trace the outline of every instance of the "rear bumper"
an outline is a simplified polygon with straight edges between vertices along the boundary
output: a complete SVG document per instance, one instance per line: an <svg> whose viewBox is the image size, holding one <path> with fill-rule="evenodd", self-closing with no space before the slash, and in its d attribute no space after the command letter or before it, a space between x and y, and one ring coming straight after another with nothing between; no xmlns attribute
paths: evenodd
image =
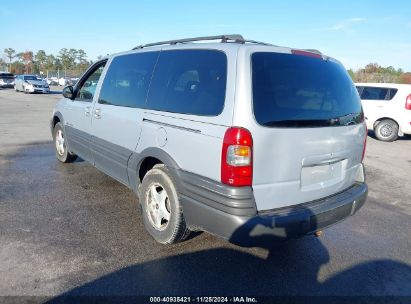
<svg viewBox="0 0 411 304"><path fill-rule="evenodd" d="M354 215L364 204L366 200L368 192L368 188L365 183L357 184L342 192L333 196L320 200L285 209L276 210L260 213L256 216L249 219L234 231L229 240L234 243L242 245L254 245L259 239L264 240L266 239L275 240L294 238L313 233L317 231L322 230L343 220L350 216Z"/></svg>
<svg viewBox="0 0 411 304"><path fill-rule="evenodd" d="M402 124L400 126L401 130L403 134L411 134L411 118L408 119L409 120L404 120ZM410 113L411 114L411 110ZM409 116L411 117L411 115Z"/></svg>
<svg viewBox="0 0 411 304"><path fill-rule="evenodd" d="M337 223L354 214L362 207L366 200L369 189L365 183L357 183L344 191L332 196L319 200L295 206L261 212L256 211L251 187L233 188L190 174L180 172L180 195L186 221L189 227L204 230L228 240L233 243L244 246L256 246L261 241L268 242L298 237L318 231ZM234 191L241 189L241 193Z"/></svg>

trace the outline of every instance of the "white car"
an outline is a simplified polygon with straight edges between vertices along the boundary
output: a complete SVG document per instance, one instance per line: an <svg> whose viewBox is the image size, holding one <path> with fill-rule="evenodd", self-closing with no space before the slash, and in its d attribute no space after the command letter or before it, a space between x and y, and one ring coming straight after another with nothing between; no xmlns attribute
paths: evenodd
<svg viewBox="0 0 411 304"><path fill-rule="evenodd" d="M49 77L51 78L47 78L45 79L49 86L50 85L58 85L59 80L58 79L57 77Z"/></svg>
<svg viewBox="0 0 411 304"><path fill-rule="evenodd" d="M49 86L46 81L43 80L34 75L18 75L15 80L15 84L14 87L16 92L21 91L27 93L49 93L50 91Z"/></svg>
<svg viewBox="0 0 411 304"><path fill-rule="evenodd" d="M13 88L15 80L14 79L14 75L10 73L6 72L0 72L0 88Z"/></svg>
<svg viewBox="0 0 411 304"><path fill-rule="evenodd" d="M368 129L374 131L375 135L379 140L392 142L396 140L399 136L411 136L411 84L369 83L355 83L361 99L364 112Z"/></svg>
<svg viewBox="0 0 411 304"><path fill-rule="evenodd" d="M62 77L58 79L58 85L61 86L65 86L69 85L70 80L71 79Z"/></svg>

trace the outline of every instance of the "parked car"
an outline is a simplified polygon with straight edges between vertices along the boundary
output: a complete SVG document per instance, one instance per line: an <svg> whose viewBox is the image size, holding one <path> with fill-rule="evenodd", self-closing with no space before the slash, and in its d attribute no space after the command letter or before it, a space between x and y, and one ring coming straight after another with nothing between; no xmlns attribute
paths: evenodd
<svg viewBox="0 0 411 304"><path fill-rule="evenodd" d="M92 65L74 87L68 86L63 91L64 98L57 103L51 119L51 127L57 160L64 163L72 162L78 156L133 190L138 195L145 227L154 239L161 243L174 243L185 239L192 229L207 231L240 245L247 245L250 239L269 236L281 238L295 237L315 233L357 212L367 199L367 189L362 161L364 156L367 133L360 101L355 87L345 69L339 61L312 50L300 50L247 41L239 35L230 35L184 39L139 46L130 51L113 55ZM202 40L221 40L221 43L193 43Z"/></svg>
<svg viewBox="0 0 411 304"><path fill-rule="evenodd" d="M58 79L58 85L61 86L74 85L76 81L76 78L64 77Z"/></svg>
<svg viewBox="0 0 411 304"><path fill-rule="evenodd" d="M14 75L10 73L6 72L0 72L0 88L13 88L14 86Z"/></svg>
<svg viewBox="0 0 411 304"><path fill-rule="evenodd" d="M21 92L28 93L49 93L50 91L49 86L46 81L39 79L34 75L18 75L15 80L15 84L14 88L16 92L23 91Z"/></svg>
<svg viewBox="0 0 411 304"><path fill-rule="evenodd" d="M406 135L411 136L411 85L407 84L372 83L357 83L356 86L362 102L368 129L374 131L376 137L380 140L390 142L395 141L400 136Z"/></svg>
<svg viewBox="0 0 411 304"><path fill-rule="evenodd" d="M68 84L74 86L77 82L79 79L79 78L72 77L74 78L70 78L68 83L70 83Z"/></svg>
<svg viewBox="0 0 411 304"><path fill-rule="evenodd" d="M49 77L51 78L47 78L45 79L48 85L58 85L58 78L56 77Z"/></svg>

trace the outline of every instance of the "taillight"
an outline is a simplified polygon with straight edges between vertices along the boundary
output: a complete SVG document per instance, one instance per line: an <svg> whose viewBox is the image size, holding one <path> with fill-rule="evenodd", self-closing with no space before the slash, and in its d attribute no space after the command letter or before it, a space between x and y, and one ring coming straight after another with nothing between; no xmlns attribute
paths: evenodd
<svg viewBox="0 0 411 304"><path fill-rule="evenodd" d="M252 186L252 181L253 168L252 163L252 148L253 146L251 133L246 128L232 127L225 132L223 143L221 161L221 182L228 185L235 186Z"/></svg>
<svg viewBox="0 0 411 304"><path fill-rule="evenodd" d="M411 94L409 94L406 98L405 108L408 110L411 110Z"/></svg>
<svg viewBox="0 0 411 304"><path fill-rule="evenodd" d="M368 129L366 123L365 125L365 129L366 129L364 142L363 147L362 158L362 162L363 160L365 155L367 142L368 133Z"/></svg>

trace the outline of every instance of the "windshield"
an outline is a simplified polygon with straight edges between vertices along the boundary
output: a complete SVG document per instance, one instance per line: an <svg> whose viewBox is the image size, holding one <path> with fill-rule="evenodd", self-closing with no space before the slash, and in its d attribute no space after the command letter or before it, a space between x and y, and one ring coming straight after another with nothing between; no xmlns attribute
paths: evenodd
<svg viewBox="0 0 411 304"><path fill-rule="evenodd" d="M24 76L24 80L34 80L38 81L42 79L39 79L35 76Z"/></svg>
<svg viewBox="0 0 411 304"><path fill-rule="evenodd" d="M255 117L258 123L265 126L282 127L305 127L338 126L360 123L363 119L361 104L357 91L348 74L342 66L335 62L307 56L280 53L258 52L252 55L253 108Z"/></svg>
<svg viewBox="0 0 411 304"><path fill-rule="evenodd" d="M5 73L1 73L0 76L1 79L14 79L14 75L12 74Z"/></svg>

